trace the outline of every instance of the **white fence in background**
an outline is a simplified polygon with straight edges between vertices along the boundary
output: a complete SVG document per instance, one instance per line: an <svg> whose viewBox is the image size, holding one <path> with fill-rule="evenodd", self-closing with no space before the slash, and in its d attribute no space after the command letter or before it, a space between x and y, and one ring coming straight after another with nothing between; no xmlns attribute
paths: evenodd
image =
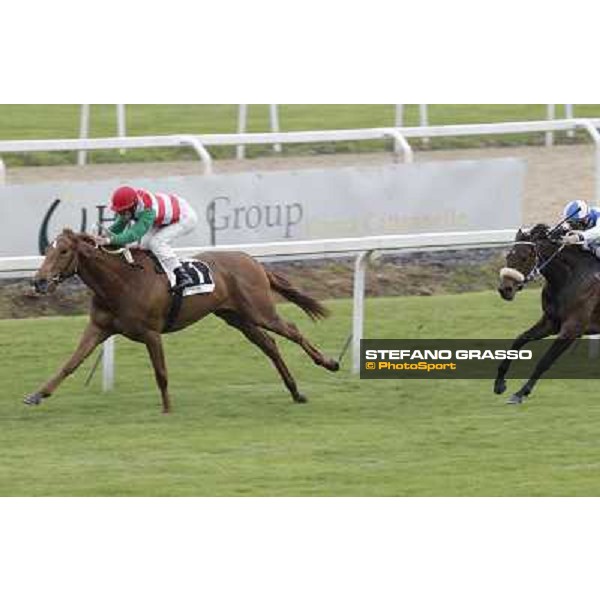
<svg viewBox="0 0 600 600"><path fill-rule="evenodd" d="M238 110L238 134L246 133L247 128L249 105L245 104L240 104ZM280 131L279 122L279 113L277 104L269 104L269 119L271 132L277 133ZM239 161L245 158L245 147L243 143L241 143L237 146L236 153L236 157ZM279 154L282 150L281 144L277 143L273 145L273 150Z"/></svg>
<svg viewBox="0 0 600 600"><path fill-rule="evenodd" d="M0 154L47 151L107 150L112 149L190 146L194 149L203 163L206 175L212 173L213 167L212 158L207 150L208 146L231 146L265 144L303 144L307 143L363 141L392 139L397 157L403 156L404 162L413 162L414 154L408 140L416 138L451 137L512 134L542 133L563 131L586 130L596 147L595 165L596 171L596 200L600 202L600 118L590 119L569 119L541 121L508 122L502 123L414 127L376 128L364 129L232 134L184 134L165 136L98 138L53 140L0 141Z"/></svg>
<svg viewBox="0 0 600 600"><path fill-rule="evenodd" d="M90 122L90 104L82 104L80 112L80 139L85 139L89 138ZM126 137L126 117L125 104L116 104L116 110L117 136L121 138ZM87 155L87 150L79 150L77 158L77 164L81 166L86 165ZM121 148L119 153L123 154L125 153L125 149Z"/></svg>
<svg viewBox="0 0 600 600"><path fill-rule="evenodd" d="M90 104L82 104L80 116L80 138L89 138L90 113ZM125 104L116 104L117 136L126 137L126 127ZM237 130L238 134L244 134L247 129L249 104L238 104L238 121ZM271 132L279 132L279 104L269 104L269 117ZM429 126L429 104L419 104L419 126L424 127ZM395 104L395 127L403 127L405 104ZM546 110L547 119L552 120L556 119L556 104L548 104ZM565 118L574 119L574 104L565 104ZM242 160L245 156L245 147L242 143L237 146L236 157ZM78 154L78 165L86 165L86 150L80 150ZM553 133L549 130L546 134L546 145L551 146L554 140ZM273 145L275 152L281 152L281 144L277 143ZM566 134L572 138L575 132L571 130ZM423 136L422 141L426 144L430 140ZM126 152L122 148L121 153Z"/></svg>
<svg viewBox="0 0 600 600"><path fill-rule="evenodd" d="M360 369L360 341L363 336L364 326L364 304L366 269L376 251L430 251L466 248L477 248L507 246L514 240L515 230L492 230L472 232L455 232L334 239L247 245L243 246L235 245L219 246L218 251L243 251L257 258L274 257L289 257L295 260L307 256L339 254L356 254L354 273L352 331L352 368L355 373ZM37 270L42 262L43 257L22 257L20 258L0 258L0 272L20 272ZM105 391L112 389L114 378L114 339L105 343L103 351L103 387ZM193 256L205 251L215 251L214 247L176 249L179 256Z"/></svg>

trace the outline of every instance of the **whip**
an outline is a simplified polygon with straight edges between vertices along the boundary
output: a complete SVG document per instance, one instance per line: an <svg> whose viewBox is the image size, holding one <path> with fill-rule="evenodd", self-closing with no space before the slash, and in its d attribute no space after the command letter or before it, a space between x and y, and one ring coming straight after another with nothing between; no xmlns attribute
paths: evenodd
<svg viewBox="0 0 600 600"><path fill-rule="evenodd" d="M350 333L341 351L337 361L340 366L341 364L343 359L349 347L353 337L353 333Z"/></svg>
<svg viewBox="0 0 600 600"><path fill-rule="evenodd" d="M105 349L101 348L100 352L99 352L93 365L89 372L84 384L85 387L88 387L99 365L101 358L102 360L104 350Z"/></svg>

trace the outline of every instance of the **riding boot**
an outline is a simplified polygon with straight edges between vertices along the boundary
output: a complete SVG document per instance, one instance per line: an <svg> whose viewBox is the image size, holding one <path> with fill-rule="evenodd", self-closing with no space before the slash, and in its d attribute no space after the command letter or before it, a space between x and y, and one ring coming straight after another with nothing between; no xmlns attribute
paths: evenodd
<svg viewBox="0 0 600 600"><path fill-rule="evenodd" d="M192 286L194 282L193 281L190 276L184 268L180 266L174 269L174 274L176 278L176 282L173 288L173 292L177 293L182 291L186 288Z"/></svg>

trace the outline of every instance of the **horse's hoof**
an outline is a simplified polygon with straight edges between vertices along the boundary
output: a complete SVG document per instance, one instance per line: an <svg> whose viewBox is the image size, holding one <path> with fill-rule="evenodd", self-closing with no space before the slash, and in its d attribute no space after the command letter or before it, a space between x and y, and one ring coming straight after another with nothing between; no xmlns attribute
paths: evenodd
<svg viewBox="0 0 600 600"><path fill-rule="evenodd" d="M306 404L308 401L307 397L301 394L299 394L294 398L294 402L298 404Z"/></svg>
<svg viewBox="0 0 600 600"><path fill-rule="evenodd" d="M519 394L514 394L510 399L506 401L507 406L508 405L519 405L523 403L523 397L518 395Z"/></svg>
<svg viewBox="0 0 600 600"><path fill-rule="evenodd" d="M506 382L505 380L497 380L494 385L494 393L498 395L502 394L506 391L507 387Z"/></svg>
<svg viewBox="0 0 600 600"><path fill-rule="evenodd" d="M331 371L331 372L335 372L339 371L340 367L339 363L337 361L333 360L332 359L328 365L327 364L327 369Z"/></svg>
<svg viewBox="0 0 600 600"><path fill-rule="evenodd" d="M31 406L35 406L40 405L43 399L43 395L39 392L35 393L25 397L23 401L25 405Z"/></svg>

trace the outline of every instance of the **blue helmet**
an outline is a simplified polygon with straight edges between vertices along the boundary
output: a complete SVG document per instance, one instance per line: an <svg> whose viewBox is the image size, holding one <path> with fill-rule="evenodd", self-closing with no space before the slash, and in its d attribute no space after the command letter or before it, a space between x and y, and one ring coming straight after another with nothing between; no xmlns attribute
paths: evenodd
<svg viewBox="0 0 600 600"><path fill-rule="evenodd" d="M585 201L579 200L575 200L568 203L565 207L563 211L563 218L569 222L580 222L585 220L590 214L590 210L588 205Z"/></svg>

